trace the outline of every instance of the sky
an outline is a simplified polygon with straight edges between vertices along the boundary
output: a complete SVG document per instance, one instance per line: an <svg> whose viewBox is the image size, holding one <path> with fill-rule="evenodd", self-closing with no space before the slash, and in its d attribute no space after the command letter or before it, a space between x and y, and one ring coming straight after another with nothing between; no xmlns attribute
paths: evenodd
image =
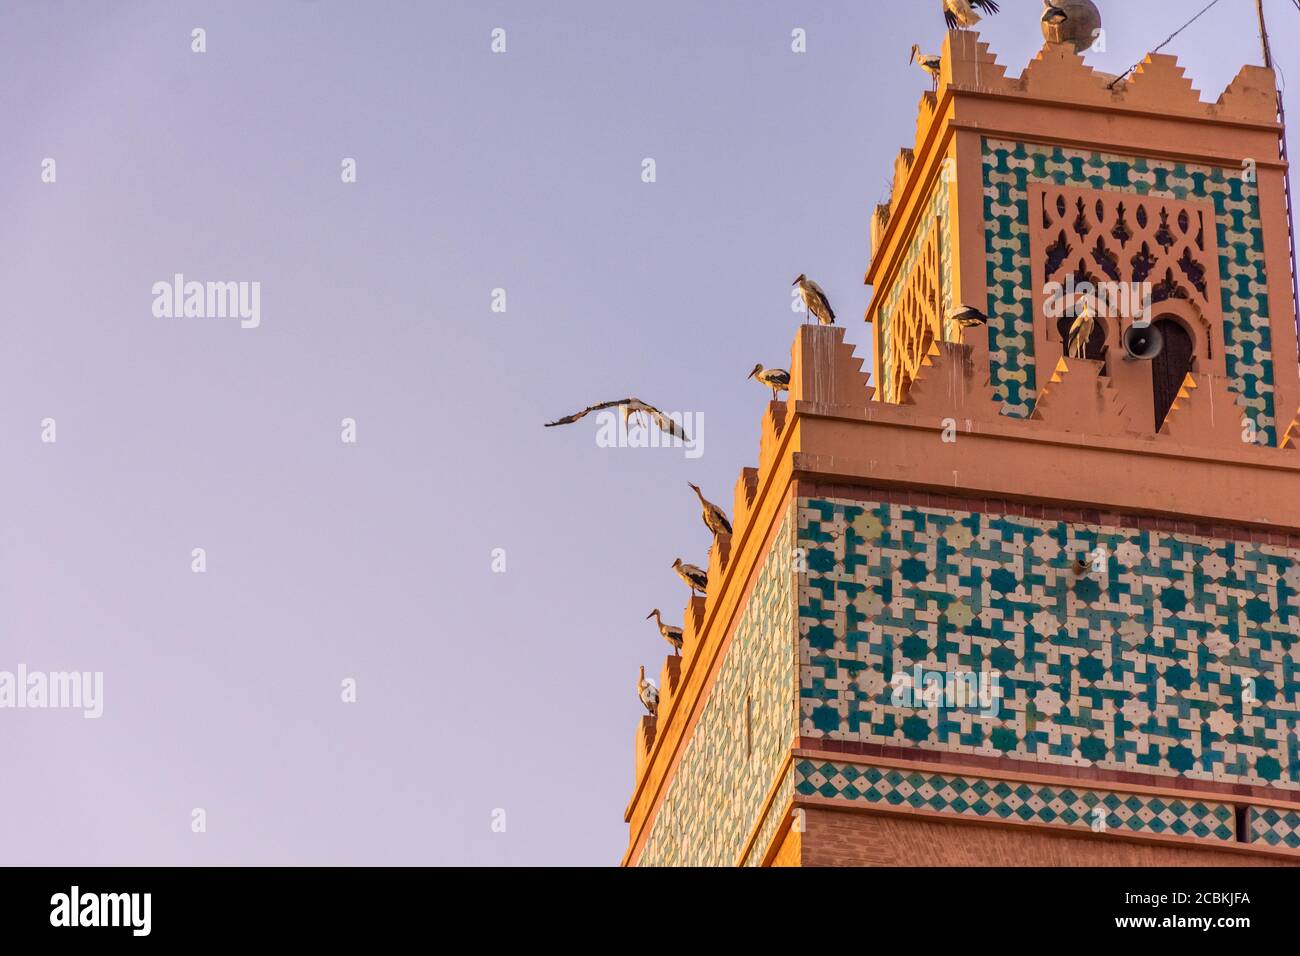
<svg viewBox="0 0 1300 956"><path fill-rule="evenodd" d="M822 284L864 358L870 211L885 198L897 149L910 145L926 75L906 61L913 41L937 53L943 40L938 0L725 0L469 2L82 2L7 0L0 8L0 282L0 488L0 671L102 673L101 716L74 709L0 708L0 863L19 865L616 865L626 845L639 664L657 676L667 647L645 615L656 606L677 623L688 592L669 567L675 557L705 565L709 540L687 481L730 510L738 469L755 463L766 389L744 378L755 363L785 367L797 324L789 284L802 271ZM1261 62L1252 0L1224 0L1170 44L1206 100L1215 100L1243 64ZM541 424L589 404L631 395L704 420L699 451L597 447L595 419L552 430ZM1105 1L1107 51L1089 56L1098 69L1121 73L1201 7L1200 0ZM159 315L154 285L188 281L259 283L258 319ZM981 33L1014 76L1038 50L1040 0L1007 0ZM1300 12L1290 0L1266 0L1280 69L1300 82ZM807 53L791 52L793 29L807 31Z"/></svg>

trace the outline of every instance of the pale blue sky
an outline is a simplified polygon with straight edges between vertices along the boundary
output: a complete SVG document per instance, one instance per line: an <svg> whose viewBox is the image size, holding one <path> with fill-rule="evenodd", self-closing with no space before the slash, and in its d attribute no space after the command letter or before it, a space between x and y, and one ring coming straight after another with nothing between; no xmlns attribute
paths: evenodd
<svg viewBox="0 0 1300 956"><path fill-rule="evenodd" d="M785 366L798 317L789 312L789 282L804 271L824 285L853 341L864 344L869 215L886 190L897 148L911 144L917 100L930 81L906 60L912 42L940 49L939 0L424 2L24 2L5 3L0 24L0 154L2 319L0 424L8 505L0 525L0 669L104 671L104 717L94 722L69 712L0 711L0 862L24 864L614 864L625 846L639 663L657 675L666 647L644 615L656 605L677 621L687 592L668 567L675 556L702 565L708 540L686 481L728 508L738 468L754 463L765 390L744 378L756 362ZM592 402L628 395L707 417L704 455L596 448L593 422L547 432L540 423ZM1172 44L1205 97L1213 100L1244 62L1260 62L1251 0L1226 0ZM260 281L262 327L243 331L234 320L153 318L150 287L179 271L194 279ZM1109 1L1103 69L1120 72L1202 5L1184 0ZM1039 0L1010 0L982 34L1014 74L1037 52ZM1268 0L1284 70L1300 78L1300 14L1289 0ZM489 53L490 30L507 28L508 54ZM340 183L342 158L357 158L359 183ZM792 28L808 30L808 54L789 52ZM358 420L358 444L340 442L341 418ZM190 573L192 548L207 548L208 573ZM339 682L357 679L358 703L340 703ZM191 28L206 28L208 53L190 52ZM642 158L657 159L658 183L641 183ZM193 807L208 811L208 833L190 832ZM494 287L507 289L508 313L489 311ZM40 182L42 158L57 160L57 184ZM57 419L57 444L39 441L44 418ZM495 547L507 549L507 573L490 573ZM504 835L489 828L496 807L508 811Z"/></svg>

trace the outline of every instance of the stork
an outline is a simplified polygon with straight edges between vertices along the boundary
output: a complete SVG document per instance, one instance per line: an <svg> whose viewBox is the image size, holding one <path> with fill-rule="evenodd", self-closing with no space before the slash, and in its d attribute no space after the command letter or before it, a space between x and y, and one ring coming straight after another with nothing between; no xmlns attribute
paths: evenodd
<svg viewBox="0 0 1300 956"><path fill-rule="evenodd" d="M773 392L773 400L779 400L779 392L788 391L790 382L790 373L785 370L773 368L766 368L761 364L757 364L747 377L754 378L762 384L771 388Z"/></svg>
<svg viewBox="0 0 1300 956"><path fill-rule="evenodd" d="M689 487L696 493L702 508L702 518L705 524L714 535L732 534L732 527L726 514L721 508L704 498L699 487L692 483L688 483Z"/></svg>
<svg viewBox="0 0 1300 956"><path fill-rule="evenodd" d="M651 717L657 718L657 710L659 699L658 688L645 678L645 668L642 664L637 683L638 696Z"/></svg>
<svg viewBox="0 0 1300 956"><path fill-rule="evenodd" d="M951 308L947 317L950 322L956 322L962 329L978 327L987 324L987 315L976 307L965 305L961 305Z"/></svg>
<svg viewBox="0 0 1300 956"><path fill-rule="evenodd" d="M1068 353L1070 357L1082 359L1087 358L1087 348L1095 326L1095 320L1090 309L1086 298L1081 298L1078 303L1079 313L1069 332Z"/></svg>
<svg viewBox="0 0 1300 956"><path fill-rule="evenodd" d="M943 0L943 6L945 19L948 29L960 28L967 29L976 25L982 18L974 8L978 8L988 14L995 14L999 12L999 6L996 0Z"/></svg>
<svg viewBox="0 0 1300 956"><path fill-rule="evenodd" d="M672 566L679 576L691 589L693 598L696 593L707 594L707 572L695 565L683 563L681 559L677 557Z"/></svg>
<svg viewBox="0 0 1300 956"><path fill-rule="evenodd" d="M936 91L941 73L942 58L938 55L922 53L919 44L913 44L911 57L908 63L915 62L932 77L933 86Z"/></svg>
<svg viewBox="0 0 1300 956"><path fill-rule="evenodd" d="M655 609L647 616L647 620L654 618L656 622L661 635L674 649L675 654L680 654L684 641L682 628L664 624L659 609Z"/></svg>
<svg viewBox="0 0 1300 956"><path fill-rule="evenodd" d="M690 440L683 426L655 407L636 398L627 398L619 400L604 402L589 406L583 410L548 423L544 427L553 427L572 423L581 419L591 412L618 407L625 425L629 425L633 416L643 415L662 431L671 436L688 442Z"/></svg>
<svg viewBox="0 0 1300 956"><path fill-rule="evenodd" d="M824 291L816 282L807 278L805 274L800 274L791 285L799 287L801 297L807 311L811 315L815 316L822 325L835 325L835 314Z"/></svg>
<svg viewBox="0 0 1300 956"><path fill-rule="evenodd" d="M1069 16L1066 10L1056 6L1051 0L1044 0L1045 9L1041 19L1043 23L1053 26L1058 26L1068 20Z"/></svg>

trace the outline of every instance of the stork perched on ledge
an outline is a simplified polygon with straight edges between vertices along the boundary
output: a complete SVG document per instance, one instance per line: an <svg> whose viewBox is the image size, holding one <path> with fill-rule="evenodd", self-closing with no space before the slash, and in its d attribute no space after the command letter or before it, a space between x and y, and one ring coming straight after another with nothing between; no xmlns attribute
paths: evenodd
<svg viewBox="0 0 1300 956"><path fill-rule="evenodd" d="M908 63L915 62L926 72L931 76L934 88L937 89L938 84L941 73L942 59L939 55L922 53L919 44L913 44L911 57Z"/></svg>
<svg viewBox="0 0 1300 956"><path fill-rule="evenodd" d="M987 315L974 306L960 305L950 309L947 317L949 321L955 322L963 329L975 328L987 324Z"/></svg>
<svg viewBox="0 0 1300 956"><path fill-rule="evenodd" d="M755 378L758 382L771 388L773 392L773 400L779 400L779 392L788 391L790 382L790 373L785 370L773 368L766 368L761 364L757 364L748 377Z"/></svg>
<svg viewBox="0 0 1300 956"><path fill-rule="evenodd" d="M732 526L725 512L721 508L704 498L699 487L691 482L687 485L696 493L702 508L702 518L705 524L714 535L732 534Z"/></svg>
<svg viewBox="0 0 1300 956"><path fill-rule="evenodd" d="M973 8L978 8L988 14L995 14L999 12L999 6L996 0L943 0L943 6L945 19L948 29L960 28L967 29L976 25L983 17Z"/></svg>
<svg viewBox="0 0 1300 956"><path fill-rule="evenodd" d="M629 425L633 416L643 415L662 431L671 436L686 441L690 440L683 426L655 407L636 398L627 398L619 400L598 403L580 411L548 423L544 427L553 427L576 422L592 412L618 406L625 425Z"/></svg>
<svg viewBox="0 0 1300 956"><path fill-rule="evenodd" d="M1069 340L1067 344L1067 353L1069 357L1081 359L1087 358L1087 351L1096 323L1086 298L1080 298L1076 306L1078 315L1069 332Z"/></svg>
<svg viewBox="0 0 1300 956"><path fill-rule="evenodd" d="M679 576L691 589L693 597L698 592L702 594L707 594L707 572L695 565L683 563L681 559L677 557L672 566Z"/></svg>
<svg viewBox="0 0 1300 956"><path fill-rule="evenodd" d="M684 643L683 629L665 624L662 619L659 609L655 609L647 616L647 620L654 618L662 637L674 648L675 654L680 654Z"/></svg>
<svg viewBox="0 0 1300 956"><path fill-rule="evenodd" d="M821 325L835 325L835 314L823 289L814 281L807 278L805 274L800 274L792 284L799 288L801 298L809 315L815 316Z"/></svg>
<svg viewBox="0 0 1300 956"><path fill-rule="evenodd" d="M658 690L655 685L645 678L645 666L641 665L637 686L639 698L651 717L657 718L657 710L659 699Z"/></svg>

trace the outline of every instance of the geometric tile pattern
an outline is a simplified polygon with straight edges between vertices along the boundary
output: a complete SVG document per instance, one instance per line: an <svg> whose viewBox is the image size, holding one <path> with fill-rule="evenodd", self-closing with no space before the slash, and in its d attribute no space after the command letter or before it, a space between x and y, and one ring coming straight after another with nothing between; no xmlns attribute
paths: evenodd
<svg viewBox="0 0 1300 956"><path fill-rule="evenodd" d="M772 785L792 745L795 732L794 699L795 676L793 526L792 515L787 513L768 553L720 668L638 861L641 866L735 866L762 811Z"/></svg>
<svg viewBox="0 0 1300 956"><path fill-rule="evenodd" d="M806 550L807 572L799 577L801 735L884 745L1296 790L1300 783L1300 549L1130 528L883 503L805 497L798 501L799 546ZM997 676L997 707L937 707L895 693L918 666L945 675Z"/></svg>
<svg viewBox="0 0 1300 956"><path fill-rule="evenodd" d="M794 791L794 772L793 767L786 771L776 792L767 816L759 830L744 863L745 866L755 867L762 864L763 858L784 819L784 815L790 804Z"/></svg>
<svg viewBox="0 0 1300 956"><path fill-rule="evenodd" d="M1039 183L1104 190L1110 193L1212 202L1215 214L1224 352L1229 383L1268 444L1277 444L1269 302L1257 184L1244 177L1243 170L1116 155L1087 150L987 139L983 141L984 200L992 380L1005 414L1027 418L1037 393L1033 327L1034 318L1030 240L1029 184Z"/></svg>
<svg viewBox="0 0 1300 956"><path fill-rule="evenodd" d="M931 231L937 229L939 257L939 318L942 325L942 341L956 341L958 337L956 324L948 322L947 317L952 301L951 259L952 249L949 221L949 189L946 175L940 175L929 204L914 229L912 241L897 273L898 278L892 283L875 325L878 334L882 369L886 370L882 386L881 399L888 402L901 402L904 396L893 393L894 376L890 373L904 360L902 344L895 341L893 317L910 285L911 279L918 268Z"/></svg>
<svg viewBox="0 0 1300 956"><path fill-rule="evenodd" d="M1250 842L1275 847L1300 849L1300 812L1279 809L1268 807L1251 807L1248 811L1248 824L1247 829L1250 836Z"/></svg>
<svg viewBox="0 0 1300 956"><path fill-rule="evenodd" d="M1214 841L1235 842L1233 807L1218 802L1116 793L1082 788L1032 784L960 775L860 766L849 763L800 760L795 763L795 793L801 796L817 796L850 802L909 808L968 818L1014 821L1109 833L1191 836Z"/></svg>

